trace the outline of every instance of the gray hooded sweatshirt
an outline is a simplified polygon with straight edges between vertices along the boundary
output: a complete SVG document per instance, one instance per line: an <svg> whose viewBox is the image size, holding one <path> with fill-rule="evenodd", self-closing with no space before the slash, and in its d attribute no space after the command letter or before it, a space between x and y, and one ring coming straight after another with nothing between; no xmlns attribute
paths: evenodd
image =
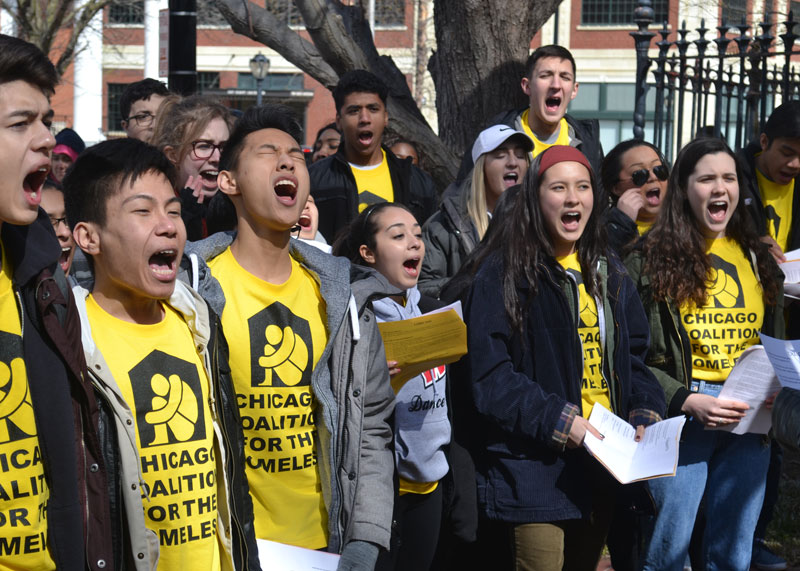
<svg viewBox="0 0 800 571"><path fill-rule="evenodd" d="M451 428L447 413L446 384L445 366L441 366L414 377L404 384L396 395L395 420L394 424L395 442L394 451L398 474L405 480L418 483L437 482L448 472L448 463L443 448L450 442ZM373 303L378 322L402 320L421 316L419 305L420 293L416 286L406 291L406 304L402 305L388 297L377 300Z"/></svg>

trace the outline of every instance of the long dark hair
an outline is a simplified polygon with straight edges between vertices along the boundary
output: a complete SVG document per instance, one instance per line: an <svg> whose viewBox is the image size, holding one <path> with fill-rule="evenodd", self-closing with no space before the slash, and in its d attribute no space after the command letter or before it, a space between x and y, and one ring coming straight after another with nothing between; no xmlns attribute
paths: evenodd
<svg viewBox="0 0 800 571"><path fill-rule="evenodd" d="M504 225L489 236L482 254L484 259L495 252L502 257L502 281L504 305L513 330L521 332L525 308L520 304L519 287L527 287L530 291L529 301L538 293L538 284L547 267L563 275L564 271L560 265L552 263L554 256L553 243L543 220L540 204L540 189L543 176L539 175L540 162L546 151L533 160L523 180L522 185ZM605 253L606 239L604 229L599 220L605 204L605 200L594 173L589 168L594 204L583 233L577 242L576 247L582 272L582 278L588 293L595 297L602 297L602 292L597 273L598 260Z"/></svg>
<svg viewBox="0 0 800 571"><path fill-rule="evenodd" d="M753 251L756 255L758 272L766 303L773 305L778 292L775 265L766 245L759 240L751 220L744 207L741 191L744 183L740 162L725 142L714 138L701 138L688 143L678 154L669 180L665 201L659 216L650 231L643 237L644 273L649 276L652 286L654 299L658 301L670 299L678 305L691 301L699 307L705 304L707 299L707 284L712 266L710 257L706 252L706 243L699 224L692 211L688 198L688 179L694 172L699 161L706 155L724 153L734 160L740 188L739 200L726 228L725 234L736 241L745 251Z"/></svg>

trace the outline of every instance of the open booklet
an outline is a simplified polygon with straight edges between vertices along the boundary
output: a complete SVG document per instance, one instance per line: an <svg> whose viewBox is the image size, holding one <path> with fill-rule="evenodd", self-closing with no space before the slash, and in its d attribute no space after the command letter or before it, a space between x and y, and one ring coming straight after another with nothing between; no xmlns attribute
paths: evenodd
<svg viewBox="0 0 800 571"><path fill-rule="evenodd" d="M586 432L583 446L622 484L643 480L674 475L678 464L679 442L680 434L686 419L683 415L658 422L646 427L642 440L638 442L634 441L636 429L628 423L600 404L595 402L588 421L605 437L601 440Z"/></svg>
<svg viewBox="0 0 800 571"><path fill-rule="evenodd" d="M384 343L387 360L397 361L397 366L402 371L393 377L391 383L395 393L410 379L432 368L454 362L461 358L467 351L466 327L462 318L461 302L458 302L425 314L419 317L397 321L379 323L379 329Z"/></svg>

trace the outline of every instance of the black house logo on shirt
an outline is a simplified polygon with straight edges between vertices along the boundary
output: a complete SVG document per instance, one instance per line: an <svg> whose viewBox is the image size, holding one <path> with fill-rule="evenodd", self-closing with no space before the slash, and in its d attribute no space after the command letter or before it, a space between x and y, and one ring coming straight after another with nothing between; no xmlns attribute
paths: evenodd
<svg viewBox="0 0 800 571"><path fill-rule="evenodd" d="M0 332L0 444L24 439L36 435L36 427L30 394L28 388L26 369L22 354L22 340L20 336L5 332Z"/></svg>
<svg viewBox="0 0 800 571"><path fill-rule="evenodd" d="M290 309L279 302L275 302L248 319L251 353L251 387L286 387L311 386L313 343L308 322L292 313Z"/></svg>
<svg viewBox="0 0 800 571"><path fill-rule="evenodd" d="M744 296L741 285L736 266L724 260L715 254L711 254L712 267L709 282L708 292L710 298L708 304L709 307L717 309L745 308Z"/></svg>
<svg viewBox="0 0 800 571"><path fill-rule="evenodd" d="M770 235L776 238L779 234L781 222L781 219L773 205L767 205L765 208L765 216L767 220L768 232ZM768 227L772 224L772 228Z"/></svg>
<svg viewBox="0 0 800 571"><path fill-rule="evenodd" d="M202 405L202 392L196 365L160 351L154 350L137 365L129 371L135 402L140 442L143 447L182 443L205 438Z"/></svg>

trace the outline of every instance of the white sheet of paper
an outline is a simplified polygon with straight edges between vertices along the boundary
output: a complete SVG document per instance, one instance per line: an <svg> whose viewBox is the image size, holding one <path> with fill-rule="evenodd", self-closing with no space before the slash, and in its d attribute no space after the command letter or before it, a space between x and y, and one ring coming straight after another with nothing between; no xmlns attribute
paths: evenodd
<svg viewBox="0 0 800 571"><path fill-rule="evenodd" d="M800 261L800 249L784 252L785 259L786 258L788 262L794 261Z"/></svg>
<svg viewBox="0 0 800 571"><path fill-rule="evenodd" d="M764 348L781 385L782 386L800 390L800 340L780 340L761 334L761 341Z"/></svg>
<svg viewBox="0 0 800 571"><path fill-rule="evenodd" d="M746 402L750 407L742 420L735 424L717 428L737 434L753 433L758 434L766 434L771 427L771 411L764 406L765 400L780 389L780 385L766 352L762 346L758 345L749 348L742 354L728 376L718 398Z"/></svg>
<svg viewBox="0 0 800 571"><path fill-rule="evenodd" d="M800 261L787 261L778 265L785 276L784 280L786 284L795 284L800 282ZM792 259L787 256L787 260Z"/></svg>
<svg viewBox="0 0 800 571"><path fill-rule="evenodd" d="M587 432L583 444L595 458L599 461L623 484L639 480L674 475L678 463L679 439L682 428L686 420L684 416L673 417L646 427L643 439L638 443L634 440L635 428L598 403L595 403L588 421L605 437L601 440Z"/></svg>
<svg viewBox="0 0 800 571"><path fill-rule="evenodd" d="M447 311L451 309L455 310L463 322L463 313L461 301L457 301L451 304L431 311L426 313L425 315L440 313Z"/></svg>
<svg viewBox="0 0 800 571"><path fill-rule="evenodd" d="M259 557L262 569L272 571L336 571L339 559L339 555L279 543L267 540L257 539Z"/></svg>

